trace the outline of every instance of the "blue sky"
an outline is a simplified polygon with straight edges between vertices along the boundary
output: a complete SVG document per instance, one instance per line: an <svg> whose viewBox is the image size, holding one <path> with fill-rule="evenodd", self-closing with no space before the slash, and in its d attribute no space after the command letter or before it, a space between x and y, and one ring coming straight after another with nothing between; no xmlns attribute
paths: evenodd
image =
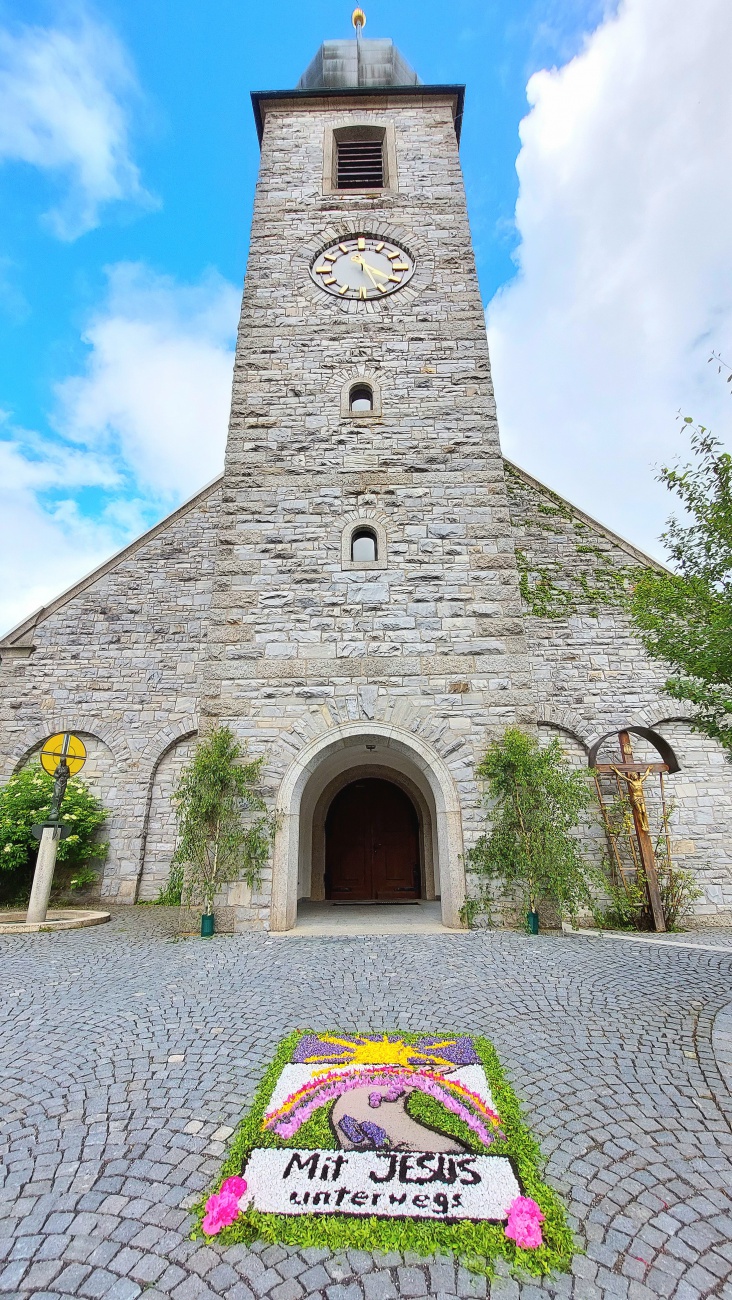
<svg viewBox="0 0 732 1300"><path fill-rule="evenodd" d="M351 34L349 3L162 0L63 5L25 0L0 4L0 454L0 544L17 555L0 600L0 624L16 621L210 479L221 466L232 333L245 265L258 151L248 92L292 86L323 39ZM692 20L679 0L454 0L450 7L428 0L371 1L366 35L391 36L425 81L468 84L462 155L482 293L487 306L506 452L642 545L652 546L667 504L653 484L653 466L672 442L675 412L688 399L701 419L720 406L705 360L712 346L724 351L732 317L722 140L730 107L725 69L715 63L731 18L723 0L699 0ZM607 439L626 437L630 461L608 492ZM686 166L693 195L679 204L674 188ZM604 385L628 399L608 415ZM679 266L679 247L695 254Z"/></svg>
<svg viewBox="0 0 732 1300"><path fill-rule="evenodd" d="M39 219L67 188L63 175L20 163L6 163L1 180L0 237L4 267L1 330L0 404L10 406L23 423L38 427L46 418L54 384L83 359L80 329L104 291L104 266L141 259L160 272L193 282L210 266L237 285L243 281L259 153L249 99L250 90L292 87L324 38L352 35L349 1L253 4L247 0L153 0L152 4L107 2L81 11L108 26L126 50L138 87L120 87L129 116L131 152L151 201L106 204L97 227L72 241L55 239ZM527 110L525 86L531 72L571 56L602 14L602 5L584 0L559 5L549 0L483 3L461 0L450 6L448 22L444 3L369 3L367 35L390 35L425 81L467 83L468 97L462 151L483 295L486 302L515 269L511 260L519 121ZM2 23L17 32L18 24L74 30L73 9L25 0L19 5L0 5Z"/></svg>

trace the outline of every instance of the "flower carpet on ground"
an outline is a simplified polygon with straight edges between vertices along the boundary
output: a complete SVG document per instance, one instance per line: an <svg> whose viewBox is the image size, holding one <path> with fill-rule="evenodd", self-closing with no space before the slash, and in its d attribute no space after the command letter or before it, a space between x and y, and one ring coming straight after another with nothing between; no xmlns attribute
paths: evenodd
<svg viewBox="0 0 732 1300"><path fill-rule="evenodd" d="M561 1203L538 1172L539 1150L521 1118L519 1106L488 1040L462 1034L343 1034L295 1030L281 1044L236 1135L217 1183L199 1207L201 1232L229 1243L259 1239L293 1245L411 1250L419 1253L452 1252L472 1267L489 1273L497 1257L536 1275L567 1266L573 1243Z"/></svg>

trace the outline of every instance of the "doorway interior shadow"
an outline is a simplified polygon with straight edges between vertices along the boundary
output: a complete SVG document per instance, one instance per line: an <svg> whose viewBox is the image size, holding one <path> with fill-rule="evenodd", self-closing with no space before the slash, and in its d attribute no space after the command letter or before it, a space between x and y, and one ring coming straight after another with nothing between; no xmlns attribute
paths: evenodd
<svg viewBox="0 0 732 1300"><path fill-rule="evenodd" d="M408 794L394 782L380 778L363 777L349 783L332 798L325 821L325 897L328 901L345 903L414 902L422 896L419 814Z"/></svg>

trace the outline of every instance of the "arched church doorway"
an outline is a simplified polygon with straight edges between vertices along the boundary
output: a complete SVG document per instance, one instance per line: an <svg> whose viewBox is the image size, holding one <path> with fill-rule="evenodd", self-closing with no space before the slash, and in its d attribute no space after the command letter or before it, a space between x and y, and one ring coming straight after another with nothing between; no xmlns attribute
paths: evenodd
<svg viewBox="0 0 732 1300"><path fill-rule="evenodd" d="M276 932L291 929L297 922L298 900L325 901L326 852L325 825L331 805L341 790L357 781L376 779L395 785L406 794L418 815L422 903L440 898L442 924L455 929L462 925L460 911L465 895L461 799L453 777L439 753L422 737L391 722L347 722L314 737L293 759L280 785L276 802L280 821L273 852L270 928ZM419 896L410 914L419 910Z"/></svg>
<svg viewBox="0 0 732 1300"><path fill-rule="evenodd" d="M399 902L419 899L421 894L420 869L420 831L417 811L407 793L391 781L375 778L364 778L350 782L332 799L325 822L325 899L336 902Z"/></svg>

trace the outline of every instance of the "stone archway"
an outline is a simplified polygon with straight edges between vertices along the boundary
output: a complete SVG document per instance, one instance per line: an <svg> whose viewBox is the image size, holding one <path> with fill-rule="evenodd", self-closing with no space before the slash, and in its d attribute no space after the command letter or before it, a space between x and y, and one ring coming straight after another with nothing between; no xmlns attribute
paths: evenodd
<svg viewBox="0 0 732 1300"><path fill-rule="evenodd" d="M298 898L308 897L313 901L322 901L325 897L325 826L328 810L334 798L348 784L363 777L375 777L391 781L406 793L414 805L418 815L420 836L420 875L423 887L423 898L433 901L439 891L439 882L435 882L435 853L433 820L429 803L419 787L408 775L378 763L353 765L340 772L325 788L316 802L312 817L312 837L309 855L307 844L303 844L299 863ZM303 826L302 838L307 837L307 827Z"/></svg>
<svg viewBox="0 0 732 1300"><path fill-rule="evenodd" d="M136 892L136 901L153 901L162 887L167 884L177 843L178 832L173 795L184 767L192 757L198 732L192 731L177 738L168 745L158 757L150 778L143 828L141 859Z"/></svg>
<svg viewBox="0 0 732 1300"><path fill-rule="evenodd" d="M421 738L394 726L372 722L345 725L312 741L292 763L281 784L277 801L280 824L274 848L270 928L276 932L291 929L296 921L299 886L309 891L318 841L319 818L324 817L329 792L353 779L354 771L383 776L398 783L414 797L424 826L425 868L429 844L429 876L434 891L441 894L443 923L453 929L461 924L459 912L465 897L461 806L457 789L448 768L437 752Z"/></svg>

